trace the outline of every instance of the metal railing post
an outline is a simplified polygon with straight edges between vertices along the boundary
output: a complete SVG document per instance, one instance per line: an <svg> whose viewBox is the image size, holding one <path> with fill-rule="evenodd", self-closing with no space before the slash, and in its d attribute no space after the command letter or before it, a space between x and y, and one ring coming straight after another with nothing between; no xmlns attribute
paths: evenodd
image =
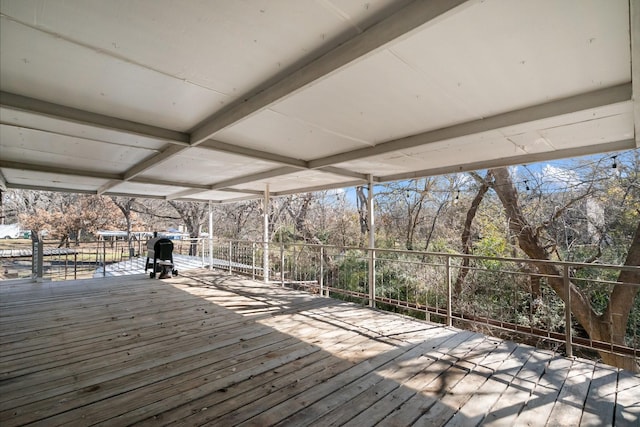
<svg viewBox="0 0 640 427"><path fill-rule="evenodd" d="M573 357L572 341L571 320L571 293L570 286L569 267L566 263L563 266L563 278L564 290L566 295L565 308L565 335L566 357Z"/></svg>
<svg viewBox="0 0 640 427"><path fill-rule="evenodd" d="M451 263L451 256L447 255L446 258L446 270L447 292L447 326L452 326L452 286Z"/></svg>
<svg viewBox="0 0 640 427"><path fill-rule="evenodd" d="M197 242L199 247L201 243L201 267L204 268L206 264L205 261L205 246L204 239L198 238Z"/></svg>
<svg viewBox="0 0 640 427"><path fill-rule="evenodd" d="M228 270L229 274L232 274L232 248L233 242L231 241L229 241L228 252Z"/></svg>
<svg viewBox="0 0 640 427"><path fill-rule="evenodd" d="M208 240L209 262L209 271L213 270L213 215L212 202L213 201L209 200L208 205ZM204 252L204 240L203 242L203 254ZM203 257L204 259L204 254Z"/></svg>
<svg viewBox="0 0 640 427"><path fill-rule="evenodd" d="M208 241L209 261L209 270L213 270L213 253L214 249L213 244L213 238L210 234Z"/></svg>
<svg viewBox="0 0 640 427"><path fill-rule="evenodd" d="M264 283L269 283L270 268L269 249L269 240L270 236L269 225L269 209L270 205L269 186L268 182L265 186L263 206L263 277Z"/></svg>
<svg viewBox="0 0 640 427"><path fill-rule="evenodd" d="M284 243L282 242L281 241L280 250L280 261L281 269L280 267L281 279L281 286L284 287L285 285L284 269L285 269L284 247Z"/></svg>
<svg viewBox="0 0 640 427"><path fill-rule="evenodd" d="M369 290L368 288L369 298L369 306L375 309L375 294L376 290L375 281L376 274L375 257L375 249L368 249L369 253L368 272Z"/></svg>
<svg viewBox="0 0 640 427"><path fill-rule="evenodd" d="M103 258L103 277L106 277L106 240L103 240L103 254L102 252Z"/></svg>
<svg viewBox="0 0 640 427"><path fill-rule="evenodd" d="M298 280L297 273L297 263L296 250L296 246L294 243L293 248L292 260L291 264L293 272L291 279L294 281Z"/></svg>
<svg viewBox="0 0 640 427"><path fill-rule="evenodd" d="M323 246L320 246L320 269L319 274L320 274L319 279L320 295L325 297L324 292L324 250Z"/></svg>
<svg viewBox="0 0 640 427"><path fill-rule="evenodd" d="M74 280L78 279L77 278L77 251L74 251Z"/></svg>
<svg viewBox="0 0 640 427"><path fill-rule="evenodd" d="M256 246L255 242L252 242L252 280L255 280L256 263L255 254L256 250Z"/></svg>

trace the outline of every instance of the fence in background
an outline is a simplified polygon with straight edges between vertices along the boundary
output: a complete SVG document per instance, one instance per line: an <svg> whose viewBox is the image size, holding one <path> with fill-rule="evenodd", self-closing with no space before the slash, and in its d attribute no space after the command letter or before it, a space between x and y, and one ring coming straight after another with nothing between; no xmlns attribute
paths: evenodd
<svg viewBox="0 0 640 427"><path fill-rule="evenodd" d="M59 247L59 242L37 240L31 242L31 246L9 240L4 240L4 249L0 250L0 260L1 266L0 277L4 279L21 279L64 280L144 273L147 256L146 242L142 241L106 240L83 242L78 245L72 244L67 247ZM202 267L209 263L207 239L174 240L174 263L178 270Z"/></svg>

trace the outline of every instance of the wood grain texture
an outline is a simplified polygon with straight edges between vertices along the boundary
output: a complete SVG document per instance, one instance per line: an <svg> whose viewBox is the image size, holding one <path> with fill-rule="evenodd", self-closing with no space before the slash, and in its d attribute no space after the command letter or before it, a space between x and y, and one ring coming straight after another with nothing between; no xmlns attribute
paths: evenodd
<svg viewBox="0 0 640 427"><path fill-rule="evenodd" d="M461 331L294 290L201 270L167 280L149 280L145 275L60 282L24 283L0 282L0 424L7 427L33 423L50 426L59 425L296 425L466 426L487 425L637 425L640 377L611 367L579 359L568 359L552 353L467 331Z"/></svg>

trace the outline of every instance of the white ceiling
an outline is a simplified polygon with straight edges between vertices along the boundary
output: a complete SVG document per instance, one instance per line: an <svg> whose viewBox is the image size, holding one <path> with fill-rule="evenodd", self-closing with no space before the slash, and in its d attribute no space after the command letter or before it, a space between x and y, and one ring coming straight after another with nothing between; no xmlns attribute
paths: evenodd
<svg viewBox="0 0 640 427"><path fill-rule="evenodd" d="M639 147L639 74L640 16L636 0L304 0L186 1L164 0L0 0L0 184L10 187L223 202L257 197L268 188L272 195L357 185L371 180L379 182L634 148Z"/></svg>

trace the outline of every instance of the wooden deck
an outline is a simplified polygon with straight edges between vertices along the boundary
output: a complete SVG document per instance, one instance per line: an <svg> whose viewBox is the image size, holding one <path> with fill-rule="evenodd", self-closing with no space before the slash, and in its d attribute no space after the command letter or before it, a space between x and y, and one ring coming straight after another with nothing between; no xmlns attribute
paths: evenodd
<svg viewBox="0 0 640 427"><path fill-rule="evenodd" d="M221 426L312 425L383 426L566 425L575 426L640 425L640 377L586 360L571 359L477 334L425 323L347 303L197 269L187 275L161 281L139 276L34 284L0 284L1 353L0 358L0 425L5 427L33 423L44 425L204 425Z"/></svg>

